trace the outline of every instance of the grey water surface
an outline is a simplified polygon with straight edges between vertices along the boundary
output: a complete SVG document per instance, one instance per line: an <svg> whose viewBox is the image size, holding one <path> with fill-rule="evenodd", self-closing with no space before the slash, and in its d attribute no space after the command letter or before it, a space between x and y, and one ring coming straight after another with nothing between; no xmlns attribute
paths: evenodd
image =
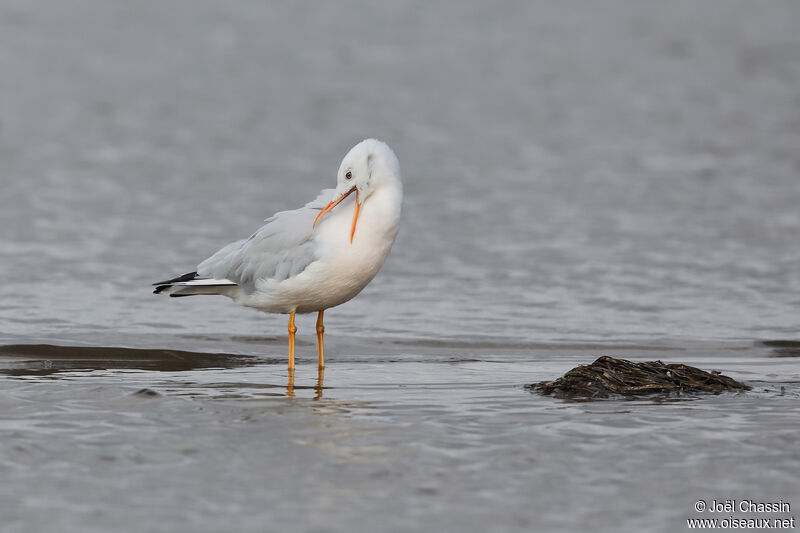
<svg viewBox="0 0 800 533"><path fill-rule="evenodd" d="M800 509L800 96L800 4L792 1L560 2L331 2L295 3L125 0L59 2L0 0L0 456L0 531L635 531L684 531L687 518L730 516L694 510L697 500L790 501L792 511L736 517L790 518ZM383 270L358 298L326 313L328 368L317 373L312 316L299 317L298 368L292 381L286 372L286 318L237 307L223 297L170 299L151 295L149 283L188 271L223 244L248 235L275 211L298 207L335 182L337 166L349 147L366 136L385 139L399 155L406 193L401 233ZM691 364L748 382L751 392L585 402L560 400L529 393L523 385L556 377L601 355Z"/></svg>

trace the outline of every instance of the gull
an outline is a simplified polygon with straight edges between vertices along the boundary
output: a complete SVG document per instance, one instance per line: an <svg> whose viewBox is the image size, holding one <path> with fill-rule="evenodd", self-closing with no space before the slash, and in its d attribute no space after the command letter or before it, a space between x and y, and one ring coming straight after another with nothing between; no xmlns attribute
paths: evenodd
<svg viewBox="0 0 800 533"><path fill-rule="evenodd" d="M344 157L338 171L336 188L322 190L315 200L298 209L279 212L267 219L265 224L248 238L230 243L200 263L195 271L155 284L154 292L177 297L196 295L225 295L238 304L271 313L288 314L289 352L288 366L291 375L295 370L295 313L318 313L316 324L319 369L324 367L323 316L326 309L340 305L355 297L373 278L386 260L398 232L403 193L398 159L388 145L375 139L367 139L355 145Z"/></svg>

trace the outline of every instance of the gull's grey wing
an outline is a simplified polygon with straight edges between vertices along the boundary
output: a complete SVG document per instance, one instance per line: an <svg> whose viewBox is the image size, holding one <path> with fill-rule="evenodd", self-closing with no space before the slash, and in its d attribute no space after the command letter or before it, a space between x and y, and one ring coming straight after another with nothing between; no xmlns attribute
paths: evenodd
<svg viewBox="0 0 800 533"><path fill-rule="evenodd" d="M260 279L281 281L301 272L317 259L313 236L314 231L313 224L315 218L334 196L335 189L324 189L316 199L299 209L280 212L267 219L265 225L248 238L228 244L213 255L198 265L197 272L199 276L233 281L248 293L255 289L255 281Z"/></svg>

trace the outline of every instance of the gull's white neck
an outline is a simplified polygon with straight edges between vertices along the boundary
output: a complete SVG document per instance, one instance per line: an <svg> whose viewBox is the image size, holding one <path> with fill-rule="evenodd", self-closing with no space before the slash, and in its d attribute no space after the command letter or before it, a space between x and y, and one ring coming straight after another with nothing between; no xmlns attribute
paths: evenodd
<svg viewBox="0 0 800 533"><path fill-rule="evenodd" d="M371 233L393 241L398 231L402 205L403 192L401 181L392 175L378 182L372 193L363 201L356 231L356 236L362 228L365 233Z"/></svg>
<svg viewBox="0 0 800 533"><path fill-rule="evenodd" d="M361 204L355 232L351 244L350 236L355 210L355 194L351 195L325 215L318 226L317 242L323 248L332 248L330 257L349 258L357 263L359 267L371 271L373 267L369 267L363 262L376 263L375 273L386 258L398 231L402 205L403 190L401 180L392 173L377 174L373 175L372 190L366 198L359 198Z"/></svg>

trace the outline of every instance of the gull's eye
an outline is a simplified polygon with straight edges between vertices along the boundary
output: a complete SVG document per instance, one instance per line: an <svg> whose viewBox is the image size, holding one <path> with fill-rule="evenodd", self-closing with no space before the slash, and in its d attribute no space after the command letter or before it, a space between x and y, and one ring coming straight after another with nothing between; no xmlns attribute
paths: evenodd
<svg viewBox="0 0 800 533"><path fill-rule="evenodd" d="M345 178L348 180L352 179L352 173L353 172L349 171L345 174Z"/></svg>

